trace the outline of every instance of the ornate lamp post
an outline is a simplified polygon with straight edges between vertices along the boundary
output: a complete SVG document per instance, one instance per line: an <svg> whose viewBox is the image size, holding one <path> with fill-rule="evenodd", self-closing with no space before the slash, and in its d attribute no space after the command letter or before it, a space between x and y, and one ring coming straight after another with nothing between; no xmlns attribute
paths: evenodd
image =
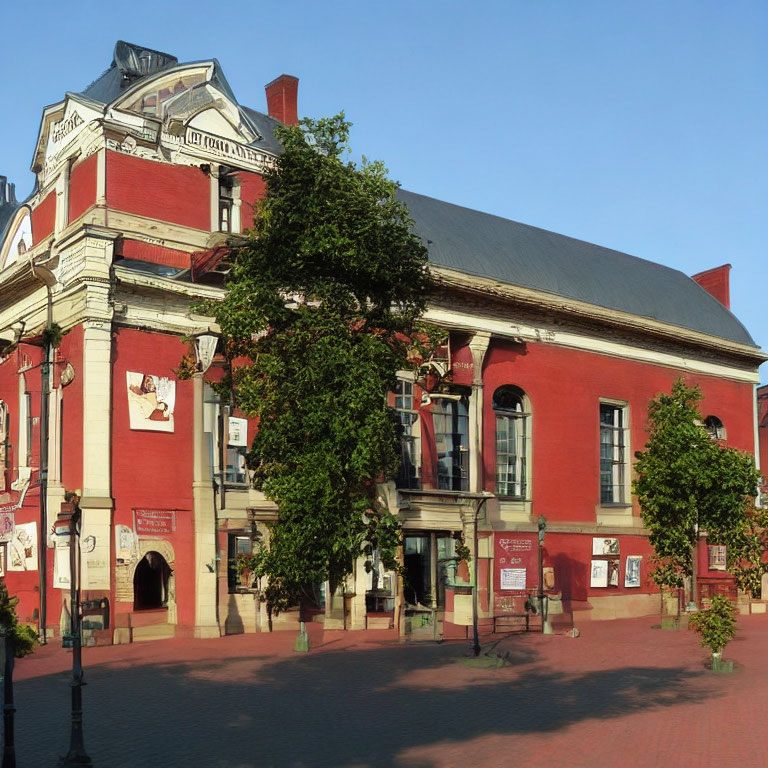
<svg viewBox="0 0 768 768"><path fill-rule="evenodd" d="M92 766L92 761L85 751L83 736L82 687L84 685L81 652L81 627L79 589L79 543L81 512L78 495L71 494L69 501L63 503L56 527L58 536L65 530L68 522L69 536L70 568L70 632L73 652L71 692L71 718L70 745L68 753L60 759L59 768L71 768L75 766Z"/></svg>

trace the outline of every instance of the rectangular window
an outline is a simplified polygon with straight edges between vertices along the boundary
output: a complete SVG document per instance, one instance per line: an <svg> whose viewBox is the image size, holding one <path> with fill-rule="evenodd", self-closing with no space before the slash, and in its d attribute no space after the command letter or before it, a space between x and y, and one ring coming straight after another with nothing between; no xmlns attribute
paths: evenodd
<svg viewBox="0 0 768 768"><path fill-rule="evenodd" d="M233 231L232 220L234 193L233 190L233 183L231 178L224 177L219 179L219 230L228 233Z"/></svg>
<svg viewBox="0 0 768 768"><path fill-rule="evenodd" d="M464 402L444 399L435 399L433 414L437 460L437 480L439 489L458 491L468 491L468 417L467 408Z"/></svg>
<svg viewBox="0 0 768 768"><path fill-rule="evenodd" d="M248 588L250 585L243 582L250 581L247 575L241 576L238 572L237 564L238 554L250 555L253 551L253 544L252 537L245 533L228 533L228 554L227 567L228 587L230 592L234 591L239 587L243 587Z"/></svg>
<svg viewBox="0 0 768 768"><path fill-rule="evenodd" d="M709 570L718 570L722 571L726 570L726 552L727 554L726 546L718 545L708 546L709 566Z"/></svg>
<svg viewBox="0 0 768 768"><path fill-rule="evenodd" d="M25 454L24 456L25 462L24 466L30 467L33 463L33 448L33 428L34 420L32 415L31 396L30 392L23 395L23 408L25 416L24 421L25 437L24 441L25 449Z"/></svg>
<svg viewBox="0 0 768 768"><path fill-rule="evenodd" d="M498 496L521 498L525 498L526 488L525 484L526 470L526 422L525 415L507 414L496 413L496 487Z"/></svg>
<svg viewBox="0 0 768 768"><path fill-rule="evenodd" d="M405 379L398 379L394 391L394 406L402 428L401 443L401 465L396 481L397 487L415 489L420 487L421 444L418 433L419 429L418 414L414 406L413 382Z"/></svg>
<svg viewBox="0 0 768 768"><path fill-rule="evenodd" d="M626 407L612 404L600 403L600 500L602 504L623 504L627 503L626 484L627 473L626 452L627 445L626 434Z"/></svg>
<svg viewBox="0 0 768 768"><path fill-rule="evenodd" d="M245 484L247 479L246 458L247 448L243 446L234 446L228 445L226 451L226 460L225 483L230 484Z"/></svg>

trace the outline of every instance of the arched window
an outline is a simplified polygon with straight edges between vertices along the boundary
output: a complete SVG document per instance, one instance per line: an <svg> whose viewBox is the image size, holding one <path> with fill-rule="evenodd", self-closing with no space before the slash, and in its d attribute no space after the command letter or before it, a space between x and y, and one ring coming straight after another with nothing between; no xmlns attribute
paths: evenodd
<svg viewBox="0 0 768 768"><path fill-rule="evenodd" d="M717 416L709 415L704 421L704 425L711 439L716 440L720 440L725 439L725 429L721 420Z"/></svg>
<svg viewBox="0 0 768 768"><path fill-rule="evenodd" d="M506 385L495 390L493 397L493 407L495 414L496 458L496 492L498 496L522 499L526 498L526 484L528 441L528 424L530 414L526 412L524 392L516 386Z"/></svg>

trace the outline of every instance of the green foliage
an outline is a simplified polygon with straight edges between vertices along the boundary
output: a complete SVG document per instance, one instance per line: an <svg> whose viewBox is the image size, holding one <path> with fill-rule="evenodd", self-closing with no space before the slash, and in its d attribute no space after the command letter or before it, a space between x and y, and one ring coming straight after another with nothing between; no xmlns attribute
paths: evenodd
<svg viewBox="0 0 768 768"><path fill-rule="evenodd" d="M43 343L55 349L59 348L61 344L63 333L61 326L57 322L53 322L43 330L42 335Z"/></svg>
<svg viewBox="0 0 768 768"><path fill-rule="evenodd" d="M701 646L710 648L712 653L720 653L734 635L736 630L736 607L725 597L721 595L714 595L711 599L709 608L690 615L689 620L689 626L701 635Z"/></svg>
<svg viewBox="0 0 768 768"><path fill-rule="evenodd" d="M652 578L661 586L676 587L682 585L684 577L691 575L694 548L699 530L706 530L710 544L726 544L729 548L729 568L743 584L753 584L757 573L764 572L761 547L756 542L762 536L755 528L765 522L764 516L756 515L753 504L759 477L752 456L725 446L711 438L703 425L697 403L702 397L698 387L688 387L678 378L669 394L661 394L649 404L649 437L645 451L637 452L636 477L633 485L654 552Z"/></svg>
<svg viewBox="0 0 768 768"><path fill-rule="evenodd" d="M458 561L463 561L469 564L471 561L471 553L470 549L466 544L463 532L459 531L459 532L454 533L453 537L455 541L455 553Z"/></svg>
<svg viewBox="0 0 768 768"><path fill-rule="evenodd" d="M257 486L280 507L279 521L271 528L269 545L258 549L258 574L268 576L267 603L276 610L301 594L305 585L328 580L335 586L349 573L355 557L379 547L386 567L393 568L401 533L396 519L377 497L376 481L397 471L399 460L398 425L386 405L386 393L394 386L396 370L407 368L428 286L425 248L411 232L407 211L395 197L395 186L380 163L364 162L361 168L340 159L348 141L349 125L343 115L278 130L283 151L274 169L265 173L266 195L256 208L254 226L246 243L236 247L226 300L207 308L221 326L228 358L237 360L222 387L246 413L259 419L259 429L247 458Z"/></svg>
<svg viewBox="0 0 768 768"><path fill-rule="evenodd" d="M13 636L14 655L18 658L31 654L38 644L38 638L34 629L26 625L19 624L15 609L19 598L10 595L4 582L0 582L0 627L11 628Z"/></svg>

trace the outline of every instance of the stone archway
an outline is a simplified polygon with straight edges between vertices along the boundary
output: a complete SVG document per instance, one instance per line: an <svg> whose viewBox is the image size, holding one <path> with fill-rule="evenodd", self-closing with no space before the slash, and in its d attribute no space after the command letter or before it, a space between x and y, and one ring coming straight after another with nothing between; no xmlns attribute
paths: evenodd
<svg viewBox="0 0 768 768"><path fill-rule="evenodd" d="M167 622L171 624L177 624L177 610L175 598L175 553L171 544L165 539L139 539L138 544L138 558L132 563L131 578L133 605L133 610L142 610L153 606L157 608L166 607L168 611ZM136 592L137 585L143 588L138 601Z"/></svg>
<svg viewBox="0 0 768 768"><path fill-rule="evenodd" d="M169 594L169 583L171 570L166 560L159 552L149 551L139 561L134 571L134 611L157 609L167 607Z"/></svg>

